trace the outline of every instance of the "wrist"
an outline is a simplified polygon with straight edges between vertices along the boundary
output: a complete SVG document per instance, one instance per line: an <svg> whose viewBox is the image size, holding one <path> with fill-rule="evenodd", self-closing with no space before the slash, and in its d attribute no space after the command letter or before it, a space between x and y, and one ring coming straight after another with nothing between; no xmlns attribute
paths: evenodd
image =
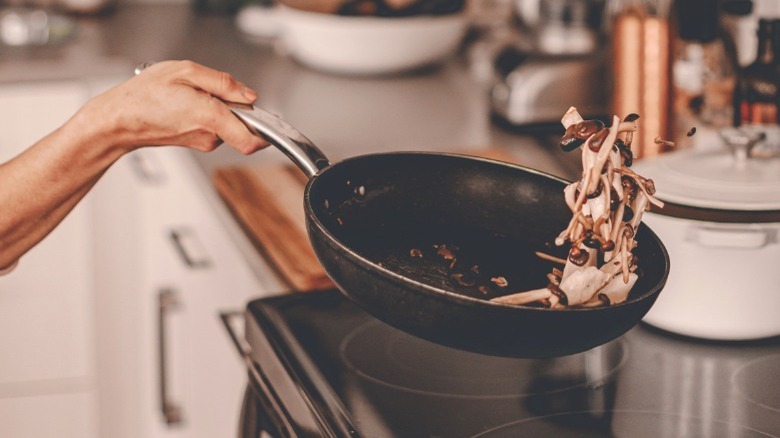
<svg viewBox="0 0 780 438"><path fill-rule="evenodd" d="M85 104L62 128L68 138L76 140L76 147L81 148L84 154L100 161L111 163L134 148L123 141L124 137L121 123L113 112L104 110L102 106L96 105L94 99Z"/></svg>

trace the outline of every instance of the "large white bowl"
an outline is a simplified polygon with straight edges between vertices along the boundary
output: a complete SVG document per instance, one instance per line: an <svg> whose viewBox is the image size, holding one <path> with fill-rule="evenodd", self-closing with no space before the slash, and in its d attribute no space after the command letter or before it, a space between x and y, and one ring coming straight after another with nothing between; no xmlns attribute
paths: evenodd
<svg viewBox="0 0 780 438"><path fill-rule="evenodd" d="M274 31L283 42L290 54L300 62L313 68L335 73L365 75L397 73L412 70L439 63L455 53L467 30L468 20L464 13L436 16L393 17L359 17L309 12L277 5L272 12L246 8L236 17L239 28L250 35L267 36L270 22L278 26ZM263 30L253 24L253 18L259 17L260 13L264 14L261 21L265 22Z"/></svg>

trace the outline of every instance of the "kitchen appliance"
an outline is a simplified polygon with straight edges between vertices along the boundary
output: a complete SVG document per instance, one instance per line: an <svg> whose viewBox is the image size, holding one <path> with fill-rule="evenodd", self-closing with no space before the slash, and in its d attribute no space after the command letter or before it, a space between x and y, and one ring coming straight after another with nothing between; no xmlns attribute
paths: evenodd
<svg viewBox="0 0 780 438"><path fill-rule="evenodd" d="M503 126L515 131L545 130L555 132L561 131L560 118L565 109L573 105L589 118L607 119L609 88L605 78L608 72L604 53L595 53L584 56L555 56L530 54L510 46L499 52L495 60L495 81L490 91L491 109L495 119Z"/></svg>
<svg viewBox="0 0 780 438"><path fill-rule="evenodd" d="M490 97L494 117L501 125L516 131L560 131L560 115L571 106L575 106L588 118L607 118L609 102L608 61L600 29L600 24L605 2L597 0L555 0L549 1L529 0L518 0L514 2L517 22L517 34L512 41L500 41L502 47L495 49L493 79Z"/></svg>
<svg viewBox="0 0 780 438"><path fill-rule="evenodd" d="M521 26L534 40L534 44L538 52L548 54L568 55L575 54L586 54L594 52L599 44L601 21L605 6L603 0L514 0L517 19Z"/></svg>
<svg viewBox="0 0 780 438"><path fill-rule="evenodd" d="M722 132L733 151L724 146L707 149L691 149L665 154L655 159L642 160L634 164L638 172L654 180L658 191L657 197L667 202L666 208L649 212L643 219L662 238L675 262L664 295L643 320L660 328L684 335L721 340L743 340L780 335L780 320L776 311L780 308L780 240L780 158L764 158L752 157L751 147L761 139L757 132L738 129L729 129Z"/></svg>
<svg viewBox="0 0 780 438"><path fill-rule="evenodd" d="M624 333L642 318L663 288L669 268L669 260L661 241L643 224L637 231L637 256L642 262L642 274L625 302L603 307L550 309L507 305L488 300L507 293L502 289L510 285L514 291L537 289L548 284L544 274L553 267L534 253L541 250L565 257L565 248L548 248L546 244L567 225L572 216L561 195L565 181L532 170L500 162L457 155L415 152L362 155L333 164L302 134L279 117L250 105L228 104L234 114L250 128L279 148L310 178L304 196L307 230L315 253L333 282L349 297L378 318L417 336L457 348L488 354L519 357L545 357L567 355L598 346ZM442 264L442 250L449 252L449 258ZM504 286L495 281L503 278Z"/></svg>
<svg viewBox="0 0 780 438"><path fill-rule="evenodd" d="M281 296L253 301L245 308L245 334L239 334L241 313L223 315L246 362L249 380L240 421L241 438L258 438L263 430L275 437L587 437L606 436L629 437L763 437L780 435L780 338L748 343L694 342L639 325L615 341L577 355L542 360L497 358L454 350L418 339L376 320L334 290Z"/></svg>

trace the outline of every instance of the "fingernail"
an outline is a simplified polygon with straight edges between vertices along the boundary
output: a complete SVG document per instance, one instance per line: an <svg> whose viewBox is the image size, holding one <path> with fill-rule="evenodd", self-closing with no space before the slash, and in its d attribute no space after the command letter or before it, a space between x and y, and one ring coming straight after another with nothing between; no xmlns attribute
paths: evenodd
<svg viewBox="0 0 780 438"><path fill-rule="evenodd" d="M242 94L248 99L252 101L254 101L257 97L257 93L253 90L249 89L248 87L244 87L242 90Z"/></svg>

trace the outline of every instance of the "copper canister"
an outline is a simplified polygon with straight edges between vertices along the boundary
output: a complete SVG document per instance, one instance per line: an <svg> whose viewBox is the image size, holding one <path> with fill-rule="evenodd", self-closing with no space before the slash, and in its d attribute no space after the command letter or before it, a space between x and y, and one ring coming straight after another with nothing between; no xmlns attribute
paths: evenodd
<svg viewBox="0 0 780 438"><path fill-rule="evenodd" d="M668 138L669 130L668 116L670 108L670 33L668 20L661 16L653 14L640 7L631 7L617 14L614 19L612 41L612 69L614 85L613 92L613 113L622 116L632 113L638 113L642 119L632 145L636 158L655 155L663 151L664 146L654 141L657 136Z"/></svg>

